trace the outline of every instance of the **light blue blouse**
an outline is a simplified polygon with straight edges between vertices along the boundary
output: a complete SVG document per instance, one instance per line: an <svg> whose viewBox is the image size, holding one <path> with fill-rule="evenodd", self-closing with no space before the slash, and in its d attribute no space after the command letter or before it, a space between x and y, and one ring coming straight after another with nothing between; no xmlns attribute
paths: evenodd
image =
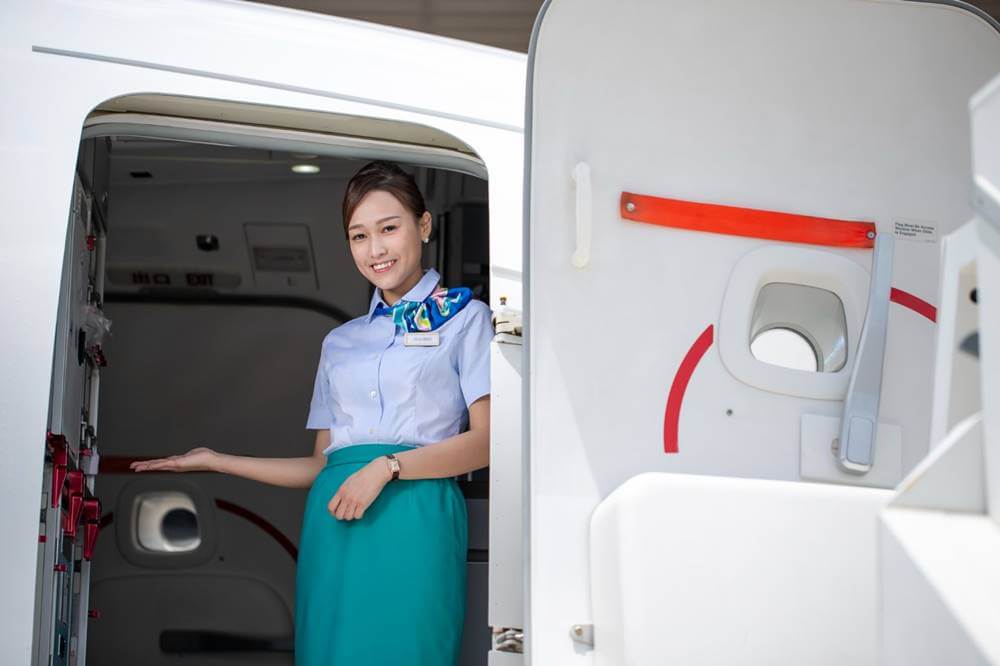
<svg viewBox="0 0 1000 666"><path fill-rule="evenodd" d="M368 313L336 327L323 339L306 429L331 429L331 443L323 453L354 444L371 443L389 443L421 446L437 442L460 433L468 424L468 405L490 392L490 359L489 344L493 336L490 308L484 303L475 299L438 328L439 346L404 346L404 332L397 329L390 316L374 315L378 303L384 303L380 289L375 289ZM403 300L422 301L432 293L440 280L438 272L431 268L414 287L403 296Z"/></svg>

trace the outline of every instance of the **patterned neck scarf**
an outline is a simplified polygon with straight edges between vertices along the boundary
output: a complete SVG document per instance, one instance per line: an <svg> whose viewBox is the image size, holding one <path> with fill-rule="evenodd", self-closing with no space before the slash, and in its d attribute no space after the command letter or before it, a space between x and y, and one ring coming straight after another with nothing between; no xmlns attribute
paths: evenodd
<svg viewBox="0 0 1000 666"><path fill-rule="evenodd" d="M441 287L423 301L405 301L401 299L392 306L387 308L382 302L377 305L374 314L392 317L393 322L405 332L423 332L435 330L461 310L471 299L471 289L465 287L449 288Z"/></svg>

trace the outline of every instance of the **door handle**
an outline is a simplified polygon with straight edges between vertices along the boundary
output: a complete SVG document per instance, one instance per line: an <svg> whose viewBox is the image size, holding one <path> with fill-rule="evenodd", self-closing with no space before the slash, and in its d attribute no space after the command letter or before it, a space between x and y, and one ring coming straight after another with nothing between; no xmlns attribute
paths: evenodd
<svg viewBox="0 0 1000 666"><path fill-rule="evenodd" d="M834 446L839 466L846 471L857 474L865 474L870 470L874 459L885 348L890 297L894 242L891 233L877 233L875 241L867 309L862 330L857 347L852 371L845 399L839 437Z"/></svg>
<svg viewBox="0 0 1000 666"><path fill-rule="evenodd" d="M576 247L571 258L572 265L577 268L583 268L587 266L590 260L592 225L592 217L591 174L589 165L585 162L580 162L574 168L572 174L576 187L575 202Z"/></svg>

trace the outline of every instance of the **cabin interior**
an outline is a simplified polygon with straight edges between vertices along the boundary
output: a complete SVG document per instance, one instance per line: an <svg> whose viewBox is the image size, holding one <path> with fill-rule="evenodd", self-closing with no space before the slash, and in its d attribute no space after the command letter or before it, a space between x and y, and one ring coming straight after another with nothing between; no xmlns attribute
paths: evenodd
<svg viewBox="0 0 1000 666"><path fill-rule="evenodd" d="M100 532L90 570L90 605L101 617L88 623L87 664L159 664L185 659L201 664L292 664L296 550L307 489L282 488L215 473L133 473L131 460L181 453L200 445L225 453L261 457L294 457L312 454L315 433L304 428L323 337L334 327L367 311L373 287L357 271L342 231L341 198L349 178L372 155L316 154L157 136L127 131L82 138L76 172L104 228L103 312L112 324L104 340L98 409L100 468L94 489L103 507ZM475 175L400 159L399 163L414 176L434 217L434 230L424 250L424 266L438 269L445 285L471 286L476 297L489 303L488 181ZM491 641L487 624L488 468L460 478L469 513L468 597L462 664L485 664ZM412 566L400 551L400 568Z"/></svg>

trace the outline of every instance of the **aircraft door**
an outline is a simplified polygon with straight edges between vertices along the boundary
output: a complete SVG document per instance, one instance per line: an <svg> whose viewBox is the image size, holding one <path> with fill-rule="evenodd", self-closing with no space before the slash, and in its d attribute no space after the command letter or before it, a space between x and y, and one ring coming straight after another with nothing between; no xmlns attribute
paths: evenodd
<svg viewBox="0 0 1000 666"><path fill-rule="evenodd" d="M592 607L614 601L594 598L588 582L590 517L600 502L630 478L645 472L668 472L890 488L928 452L939 239L971 217L968 98L1000 69L1000 39L994 25L964 9L934 3L773 0L760 3L685 1L611 3L556 0L545 5L535 27L530 56L526 130L526 425L530 462L530 623L526 636L533 663L585 663L602 629L592 624ZM867 467L851 470L834 443L845 437L861 442ZM622 616L654 629L657 614L623 612ZM649 589L651 604L684 597ZM669 657L666 643L683 639L667 631L658 664ZM865 404L841 426L846 404ZM874 619L874 600L855 619Z"/></svg>
<svg viewBox="0 0 1000 666"><path fill-rule="evenodd" d="M38 614L33 639L36 663L56 666L84 664L88 618L99 616L89 608L91 559L100 530L101 504L95 493L94 480L98 470L97 429L97 407L100 370L107 362L101 344L111 325L103 310L103 281L105 246L105 231L102 202L95 197L95 186L75 175L67 237L55 345L50 410L41 501L38 546L38 571L52 573L37 576L35 609Z"/></svg>

